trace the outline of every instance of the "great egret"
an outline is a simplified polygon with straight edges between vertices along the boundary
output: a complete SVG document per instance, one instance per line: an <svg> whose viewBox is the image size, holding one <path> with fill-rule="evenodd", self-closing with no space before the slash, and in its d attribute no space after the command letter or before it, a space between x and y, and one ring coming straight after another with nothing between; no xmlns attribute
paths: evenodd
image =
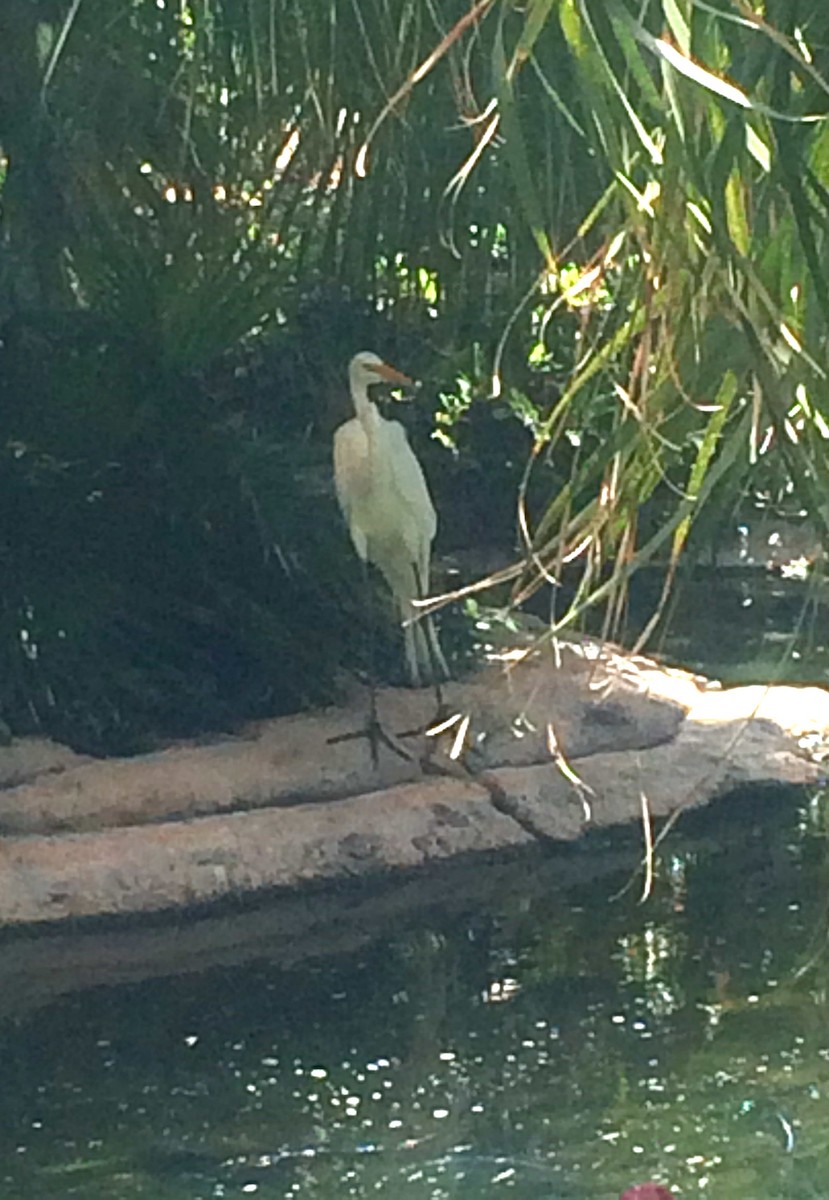
<svg viewBox="0 0 829 1200"><path fill-rule="evenodd" d="M356 415L337 429L334 438L334 474L338 499L358 558L378 567L392 591L403 627L406 661L410 682L418 687L424 679L437 683L440 677L448 678L449 673L431 617L420 615L413 602L428 595L431 546L437 527L436 514L420 463L410 446L403 425L383 417L368 395L369 386L384 381L410 385L412 381L372 352L363 351L353 357L349 366L350 389Z"/></svg>

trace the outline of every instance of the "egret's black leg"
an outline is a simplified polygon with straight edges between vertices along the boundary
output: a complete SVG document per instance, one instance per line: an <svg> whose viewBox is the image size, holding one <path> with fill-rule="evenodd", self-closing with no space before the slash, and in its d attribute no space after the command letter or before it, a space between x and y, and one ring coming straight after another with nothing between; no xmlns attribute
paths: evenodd
<svg viewBox="0 0 829 1200"><path fill-rule="evenodd" d="M448 679L448 670L440 648L431 614L425 614L418 618L422 623L422 637L426 647L431 682L436 698L437 715L433 725L445 718L446 713L443 695L442 682ZM415 581L417 598L421 601L426 599L423 583L418 566L415 562L412 566Z"/></svg>
<svg viewBox="0 0 829 1200"><path fill-rule="evenodd" d="M376 770L379 765L379 748L381 744L403 759L414 762L414 756L393 737L384 730L378 717L377 702L376 645L376 605L367 563L364 559L362 563L366 612L368 616L367 653L367 668L369 688L369 714L367 724L363 729L328 738L329 744L366 737L369 743L372 765Z"/></svg>
<svg viewBox="0 0 829 1200"><path fill-rule="evenodd" d="M373 768L377 769L379 762L379 748L382 732L377 714L377 687L375 637L376 631L375 624L376 618L375 599L369 575L367 562L364 558L362 565L365 601L368 618L368 670L370 699L369 704L369 717L367 731Z"/></svg>

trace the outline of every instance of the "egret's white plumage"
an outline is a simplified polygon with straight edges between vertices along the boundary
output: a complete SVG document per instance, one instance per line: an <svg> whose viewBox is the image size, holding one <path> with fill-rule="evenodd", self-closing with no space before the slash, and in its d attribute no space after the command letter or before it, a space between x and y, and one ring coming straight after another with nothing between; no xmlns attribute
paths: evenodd
<svg viewBox="0 0 829 1200"><path fill-rule="evenodd" d="M334 471L337 495L358 557L379 567L394 596L404 631L406 661L411 682L416 685L436 674L448 677L448 670L430 617L418 618L412 601L428 595L431 548L438 522L422 469L410 445L402 424L384 418L367 394L371 385L385 380L400 383L412 382L371 352L361 352L351 360L348 376L356 415L337 429L334 438Z"/></svg>

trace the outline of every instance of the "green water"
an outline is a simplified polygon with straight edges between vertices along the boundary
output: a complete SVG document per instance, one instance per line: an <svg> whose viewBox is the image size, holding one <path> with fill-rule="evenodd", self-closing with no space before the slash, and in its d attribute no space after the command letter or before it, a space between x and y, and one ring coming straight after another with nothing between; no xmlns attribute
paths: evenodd
<svg viewBox="0 0 829 1200"><path fill-rule="evenodd" d="M653 895L640 904L639 833L634 828L586 838L580 846L510 862L484 860L369 893L355 885L318 901L297 900L211 920L147 929L0 944L0 1200L77 1197L81 1200L209 1200L220 1197L429 1200L616 1200L624 1188L653 1177L682 1195L717 1200L798 1200L829 1196L829 825L823 795L759 793L729 800L676 826L658 854ZM666 650L733 680L780 674L781 638L804 628L800 605L775 586L745 593L709 580L704 594L685 593L682 627L696 632L686 645L677 634ZM781 673L815 683L829 678L823 638L813 635ZM142 983L88 986L132 975L158 974ZM233 965L194 970L218 958Z"/></svg>
<svg viewBox="0 0 829 1200"><path fill-rule="evenodd" d="M466 906L461 872L453 904L426 905L352 954L289 968L256 957L246 964L127 986L94 988L27 1007L23 995L0 1027L3 1080L0 1121L0 1196L7 1200L55 1197L203 1200L214 1197L399 1197L405 1200L486 1198L615 1200L626 1185L654 1177L672 1185L678 1194L759 1200L829 1196L829 1029L826 844L820 826L821 805L806 796L757 795L733 801L674 832L658 865L654 896L643 905L629 885L637 857L635 836L618 832L562 854L503 865L482 862L471 868L479 895ZM268 914L250 913L252 927Z"/></svg>

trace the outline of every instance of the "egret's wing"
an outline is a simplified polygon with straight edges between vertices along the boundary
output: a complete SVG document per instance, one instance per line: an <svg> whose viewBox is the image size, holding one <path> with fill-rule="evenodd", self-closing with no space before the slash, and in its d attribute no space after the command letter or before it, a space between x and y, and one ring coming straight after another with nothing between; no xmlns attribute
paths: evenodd
<svg viewBox="0 0 829 1200"><path fill-rule="evenodd" d="M387 421L388 462L394 490L405 506L411 520L416 527L419 537L424 540L428 548L435 535L437 527L437 518L422 468L409 443L405 429L399 422Z"/></svg>
<svg viewBox="0 0 829 1200"><path fill-rule="evenodd" d="M341 508L346 518L355 501L365 490L368 461L368 446L364 431L357 420L351 420L340 426L335 432L333 443L334 477L337 497Z"/></svg>
<svg viewBox="0 0 829 1200"><path fill-rule="evenodd" d="M437 529L437 517L421 466L409 443L405 429L397 422L388 421L387 425L387 457L390 483L400 514L400 535L408 557L410 571L414 567L413 588L408 594L423 597L429 593L431 545ZM412 582L407 586L412 589Z"/></svg>
<svg viewBox="0 0 829 1200"><path fill-rule="evenodd" d="M366 434L358 420L353 419L340 426L335 432L333 444L334 472L335 487L338 501L346 521L358 555L362 558L366 557L365 535L358 529L355 519L355 508L370 488L369 449Z"/></svg>

